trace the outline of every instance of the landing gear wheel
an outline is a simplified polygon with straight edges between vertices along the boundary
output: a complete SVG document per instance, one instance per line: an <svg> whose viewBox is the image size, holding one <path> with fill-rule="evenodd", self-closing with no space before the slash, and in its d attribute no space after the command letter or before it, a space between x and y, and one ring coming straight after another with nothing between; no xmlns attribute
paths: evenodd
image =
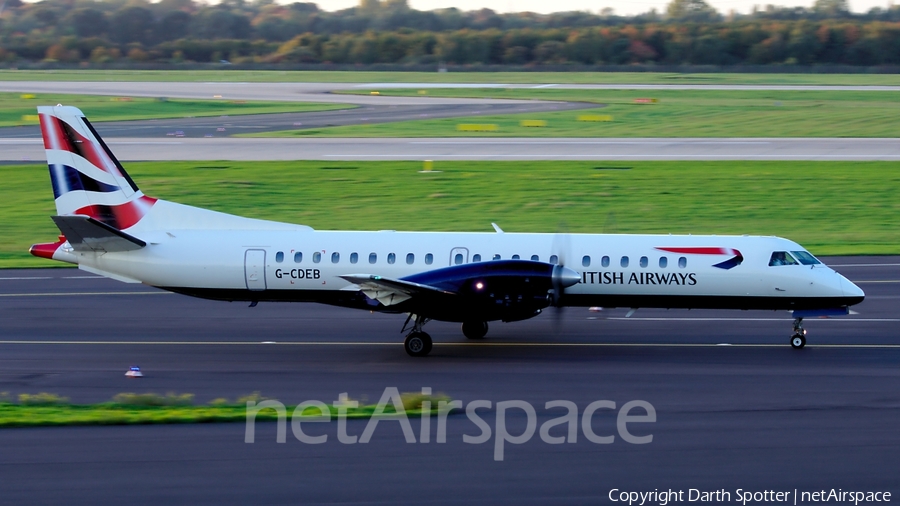
<svg viewBox="0 0 900 506"><path fill-rule="evenodd" d="M433 343L428 333L422 332L411 332L406 338L404 344L405 350L410 356L419 357L423 357L428 355L432 349Z"/></svg>
<svg viewBox="0 0 900 506"><path fill-rule="evenodd" d="M806 337L801 334L796 334L791 337L791 344L792 348L797 349L801 349L805 346L806 342Z"/></svg>
<svg viewBox="0 0 900 506"><path fill-rule="evenodd" d="M469 321L467 322L463 322L461 326L462 333L469 339L481 339L488 333L488 323L480 321Z"/></svg>

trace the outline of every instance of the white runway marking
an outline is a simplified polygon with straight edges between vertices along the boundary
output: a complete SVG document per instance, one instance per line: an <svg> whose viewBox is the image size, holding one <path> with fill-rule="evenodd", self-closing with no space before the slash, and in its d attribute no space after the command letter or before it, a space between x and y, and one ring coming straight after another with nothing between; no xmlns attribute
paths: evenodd
<svg viewBox="0 0 900 506"><path fill-rule="evenodd" d="M326 341L261 343L256 341L75 341L45 340L37 341L15 340L0 340L0 345L120 345L155 346L161 345L176 346L318 346L384 346L397 347L402 346L402 342L352 342ZM670 348L718 348L724 345L732 347L755 348L788 348L787 344L718 343L569 343L487 342L455 342L451 343L434 343L434 347L647 347ZM864 344L817 344L805 346L809 348L900 348L900 345Z"/></svg>
<svg viewBox="0 0 900 506"><path fill-rule="evenodd" d="M882 264L839 264L827 265L830 267L877 267L896 266L900 266L900 263L886 263Z"/></svg>
<svg viewBox="0 0 900 506"><path fill-rule="evenodd" d="M721 317L717 318L713 317L704 318L686 317L609 317L606 320L656 321L771 321L786 322L794 320L789 316L782 318L729 318ZM900 322L900 318L846 318L842 317L838 318L824 318L808 317L803 320L808 321L861 322Z"/></svg>
<svg viewBox="0 0 900 506"><path fill-rule="evenodd" d="M103 279L103 276L63 276L58 278L50 276L34 276L32 277L25 276L21 277L0 277L0 280L37 280L60 279Z"/></svg>
<svg viewBox="0 0 900 506"><path fill-rule="evenodd" d="M112 145L180 145L185 143L179 141L159 141L155 140L143 141L116 141L114 138L107 141L107 144Z"/></svg>
<svg viewBox="0 0 900 506"><path fill-rule="evenodd" d="M516 145L599 145L607 146L612 145L725 145L768 145L773 143L762 141L731 141L727 140L719 141L694 141L679 139L668 140L664 139L649 141L635 141L601 140L597 141L591 140L565 140L555 141L551 140L543 141L537 140L533 142L512 140L508 141L498 140L484 141L477 139L464 141L410 141L409 144L422 145Z"/></svg>
<svg viewBox="0 0 900 506"><path fill-rule="evenodd" d="M862 154L844 155L821 154L779 155L691 155L670 154L660 155L641 154L637 155L603 154L591 154L573 155L559 154L539 155L517 154L493 154L475 155L467 154L453 155L435 154L409 154L405 155L391 154L324 154L323 158L336 159L375 159L416 160L426 158L461 159L480 159L484 160L497 159L575 159L600 160L599 155L604 160L648 160L652 159L669 160L769 160L823 160L900 160L900 155L866 155Z"/></svg>
<svg viewBox="0 0 900 506"><path fill-rule="evenodd" d="M81 296L104 295L145 295L166 294L170 294L173 292L159 291L112 291L110 292L64 292L42 293L20 293L0 294L0 297L12 298L17 297L21 298L28 297L41 297L64 296Z"/></svg>

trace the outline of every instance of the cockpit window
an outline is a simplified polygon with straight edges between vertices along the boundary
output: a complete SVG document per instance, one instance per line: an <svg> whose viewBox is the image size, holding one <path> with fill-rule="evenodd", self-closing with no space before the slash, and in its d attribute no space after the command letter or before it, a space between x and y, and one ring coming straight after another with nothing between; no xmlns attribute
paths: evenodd
<svg viewBox="0 0 900 506"><path fill-rule="evenodd" d="M806 265L817 265L822 263L807 251L792 251L791 253L801 264Z"/></svg>
<svg viewBox="0 0 900 506"><path fill-rule="evenodd" d="M789 253L782 251L778 252L773 252L769 262L769 266L797 265L797 262Z"/></svg>

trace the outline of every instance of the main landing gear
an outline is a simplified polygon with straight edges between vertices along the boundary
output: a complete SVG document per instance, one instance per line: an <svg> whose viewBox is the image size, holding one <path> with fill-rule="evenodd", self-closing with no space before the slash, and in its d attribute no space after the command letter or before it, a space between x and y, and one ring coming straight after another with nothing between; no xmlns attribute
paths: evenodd
<svg viewBox="0 0 900 506"><path fill-rule="evenodd" d="M791 338L790 341L792 348L797 349L801 349L805 346L806 342L806 330L802 328L802 318L795 318L793 325L793 329L794 333Z"/></svg>
<svg viewBox="0 0 900 506"><path fill-rule="evenodd" d="M411 315L409 317L401 330L401 333L406 330L406 326L413 317L415 317L415 321L411 332L407 335L404 344L405 351L411 356L418 357L423 357L428 355L432 349L433 343L430 335L424 332L421 328L429 321L426 317Z"/></svg>
<svg viewBox="0 0 900 506"><path fill-rule="evenodd" d="M412 328L405 338L404 345L405 350L410 356L419 357L423 357L428 355L432 349L433 343L430 335L423 331L423 327L430 319L418 315L410 314L400 332L405 332L411 320L414 320ZM484 321L469 321L462 323L462 332L467 338L475 340L484 338L488 331L488 323Z"/></svg>

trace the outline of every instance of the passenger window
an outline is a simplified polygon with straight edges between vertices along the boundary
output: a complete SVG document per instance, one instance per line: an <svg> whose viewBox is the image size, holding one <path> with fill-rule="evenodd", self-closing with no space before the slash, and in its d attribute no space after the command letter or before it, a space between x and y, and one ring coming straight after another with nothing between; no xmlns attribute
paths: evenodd
<svg viewBox="0 0 900 506"><path fill-rule="evenodd" d="M406 262L408 265L412 265L414 263L415 259L415 255L411 253L408 253L406 257Z"/></svg>
<svg viewBox="0 0 900 506"><path fill-rule="evenodd" d="M321 252L317 252L319 251L313 253L313 262L316 263L320 263L321 259Z"/></svg>
<svg viewBox="0 0 900 506"><path fill-rule="evenodd" d="M481 262L482 258L480 254L474 254L472 258L472 261L475 262Z"/></svg>
<svg viewBox="0 0 900 506"><path fill-rule="evenodd" d="M539 260L539 256L537 255L532 255L530 259L533 261L538 262Z"/></svg>
<svg viewBox="0 0 900 506"><path fill-rule="evenodd" d="M520 259L520 256L517 254L513 254L511 258L514 260L516 260Z"/></svg>
<svg viewBox="0 0 900 506"><path fill-rule="evenodd" d="M358 253L354 252L350 254L350 263L352 264L356 264L358 261Z"/></svg>
<svg viewBox="0 0 900 506"><path fill-rule="evenodd" d="M667 257L660 257L659 262L659 267L662 268L666 268L667 266Z"/></svg>
<svg viewBox="0 0 900 506"><path fill-rule="evenodd" d="M463 255L460 253L456 253L454 259L454 264L457 265L461 265L463 262Z"/></svg>
<svg viewBox="0 0 900 506"><path fill-rule="evenodd" d="M590 256L586 255L582 258L582 265L585 267L589 267L591 263L591 259Z"/></svg>
<svg viewBox="0 0 900 506"><path fill-rule="evenodd" d="M275 257L275 261L278 263L282 263L284 260L284 253L280 251L276 253Z"/></svg>
<svg viewBox="0 0 900 506"><path fill-rule="evenodd" d="M625 268L628 267L629 263L629 258L626 256L622 256L620 262L621 267Z"/></svg>
<svg viewBox="0 0 900 506"><path fill-rule="evenodd" d="M499 260L501 259L501 255L497 254L494 254L492 260Z"/></svg>
<svg viewBox="0 0 900 506"><path fill-rule="evenodd" d="M427 265L431 265L433 262L433 254L429 253L425 255L425 264Z"/></svg>
<svg viewBox="0 0 900 506"><path fill-rule="evenodd" d="M390 264L394 264L396 260L396 256L395 253L389 253L387 256L387 263Z"/></svg>
<svg viewBox="0 0 900 506"><path fill-rule="evenodd" d="M294 262L297 263L301 263L302 261L302 252L296 252L294 255Z"/></svg>
<svg viewBox="0 0 900 506"><path fill-rule="evenodd" d="M646 268L648 265L649 264L648 257L644 256L643 255L640 259L640 265L642 268Z"/></svg>
<svg viewBox="0 0 900 506"><path fill-rule="evenodd" d="M554 265L558 264L558 256L556 255L551 255L549 258L549 263Z"/></svg>
<svg viewBox="0 0 900 506"><path fill-rule="evenodd" d="M610 262L610 260L609 256L603 256L601 259L601 266L605 268L609 266Z"/></svg>
<svg viewBox="0 0 900 506"><path fill-rule="evenodd" d="M812 255L806 251L794 251L790 253L802 264L805 265L813 265L822 264Z"/></svg>
<svg viewBox="0 0 900 506"><path fill-rule="evenodd" d="M686 257L679 257L678 262L679 269L680 268L686 268L687 266L687 261Z"/></svg>
<svg viewBox="0 0 900 506"><path fill-rule="evenodd" d="M334 252L331 257L332 264L333 263L338 263L340 259L340 255L338 252Z"/></svg>
<svg viewBox="0 0 900 506"><path fill-rule="evenodd" d="M786 252L782 251L780 252L773 252L768 265L771 266L796 265L798 264L796 260L789 254Z"/></svg>
<svg viewBox="0 0 900 506"><path fill-rule="evenodd" d="M377 254L373 252L372 254L371 252L368 258L370 264L375 264L377 261Z"/></svg>

